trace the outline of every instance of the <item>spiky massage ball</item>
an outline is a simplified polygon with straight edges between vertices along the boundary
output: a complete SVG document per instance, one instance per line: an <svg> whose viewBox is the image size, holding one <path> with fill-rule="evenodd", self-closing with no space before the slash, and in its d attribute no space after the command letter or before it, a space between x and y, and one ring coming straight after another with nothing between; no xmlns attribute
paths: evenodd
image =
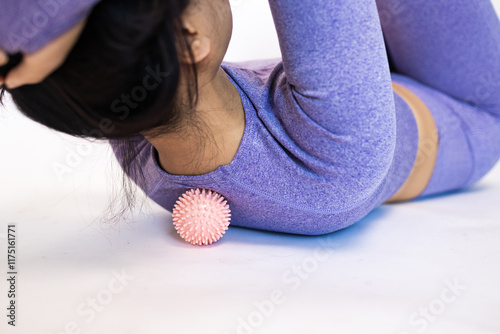
<svg viewBox="0 0 500 334"><path fill-rule="evenodd" d="M173 221L175 228L182 238L194 245L206 245L214 243L220 239L228 228L230 221L230 211L229 206L223 196L210 190L202 189L192 189L186 192L179 198L174 206L173 213Z"/></svg>

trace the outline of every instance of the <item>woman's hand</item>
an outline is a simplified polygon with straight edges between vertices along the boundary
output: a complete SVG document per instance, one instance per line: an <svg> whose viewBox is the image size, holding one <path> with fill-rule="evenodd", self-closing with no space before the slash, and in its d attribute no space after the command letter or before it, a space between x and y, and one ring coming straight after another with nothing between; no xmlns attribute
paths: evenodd
<svg viewBox="0 0 500 334"><path fill-rule="evenodd" d="M0 66L2 66L6 64L7 62L7 57L3 51L1 49L0 51Z"/></svg>
<svg viewBox="0 0 500 334"><path fill-rule="evenodd" d="M66 58L75 44L84 28L86 21L85 19L68 31L40 49L32 54L24 55L22 62L11 70L5 78L0 77L0 85L4 83L9 89L13 89L23 85L38 83L42 81L63 64ZM0 66L4 65L8 62L8 58L5 52L0 49Z"/></svg>

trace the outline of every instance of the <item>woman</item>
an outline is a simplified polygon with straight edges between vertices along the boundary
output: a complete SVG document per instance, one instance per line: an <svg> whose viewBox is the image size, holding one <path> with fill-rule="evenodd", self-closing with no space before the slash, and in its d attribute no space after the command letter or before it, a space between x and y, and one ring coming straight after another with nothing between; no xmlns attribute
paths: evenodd
<svg viewBox="0 0 500 334"><path fill-rule="evenodd" d="M96 1L84 0L71 10L61 4L58 17L66 22L63 29L52 23L17 48L6 42L6 36L20 27L3 25L0 46L11 53L25 52L25 60L6 75L6 85L23 114L52 128L77 136L109 139L126 173L157 203L171 211L177 198L189 188L208 188L225 196L232 210L232 225L299 234L324 234L349 226L383 203L406 200L470 186L487 173L500 158L500 22L489 0L392 1L388 0L325 0L319 1L269 0L284 59L237 64L222 62L231 37L232 22L228 0L154 1L102 0L88 13ZM38 46L57 35L47 31L57 31L59 38L39 51L57 55L52 65L36 61ZM20 9L35 7L34 1L22 0L26 7L11 5L3 16L17 17L25 13Z"/></svg>

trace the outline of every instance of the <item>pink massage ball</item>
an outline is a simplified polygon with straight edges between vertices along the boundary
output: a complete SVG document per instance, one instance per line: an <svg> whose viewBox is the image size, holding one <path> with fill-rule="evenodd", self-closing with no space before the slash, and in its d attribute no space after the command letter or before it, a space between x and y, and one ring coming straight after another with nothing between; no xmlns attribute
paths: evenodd
<svg viewBox="0 0 500 334"><path fill-rule="evenodd" d="M175 228L182 238L194 245L207 245L217 241L221 238L227 229L230 222L230 213L229 206L223 196L210 190L202 189L191 189L183 194L177 201L173 210L173 221Z"/></svg>

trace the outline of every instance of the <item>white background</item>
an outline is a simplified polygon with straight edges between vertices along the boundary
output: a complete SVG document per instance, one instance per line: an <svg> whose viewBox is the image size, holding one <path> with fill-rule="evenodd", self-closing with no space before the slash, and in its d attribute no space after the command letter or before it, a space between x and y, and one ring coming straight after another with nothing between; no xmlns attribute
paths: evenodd
<svg viewBox="0 0 500 334"><path fill-rule="evenodd" d="M95 223L109 201L111 185L120 181L121 175L107 144L83 145L87 142L56 133L26 119L10 105L0 113L0 211L0 273L6 278L6 228L9 223L17 223L18 259L18 326L14 329L6 326L7 280L0 279L0 331L11 333L220 333L385 333L389 334L416 333L500 333L500 237L500 164L474 187L450 195L395 205L383 205L360 222L345 230L321 237L305 237L249 230L234 227L216 244L205 248L194 247L182 241L173 230L170 214L150 201L144 213L137 213L125 222L114 225ZM266 0L234 0L234 34L226 60L235 61L281 56ZM72 161L71 171L59 177L53 168L56 163L66 164L74 152L82 158ZM121 283L116 278L116 271L134 277ZM451 291L447 282L461 286Z"/></svg>

